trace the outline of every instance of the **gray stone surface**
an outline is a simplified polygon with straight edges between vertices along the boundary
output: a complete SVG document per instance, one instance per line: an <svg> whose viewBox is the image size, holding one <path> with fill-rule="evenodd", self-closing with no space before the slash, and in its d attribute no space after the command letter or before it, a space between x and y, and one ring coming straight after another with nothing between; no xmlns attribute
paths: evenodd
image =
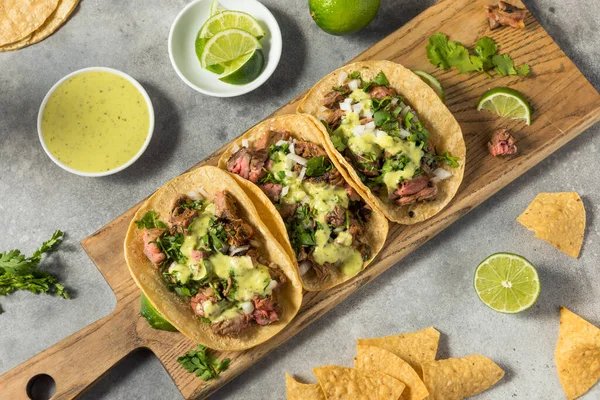
<svg viewBox="0 0 600 400"><path fill-rule="evenodd" d="M171 68L167 53L167 36L171 22L187 1L179 0L132 2L117 0L84 0L67 25L44 42L20 51L0 55L0 219L2 226L0 249L19 248L29 253L59 227L69 234L62 250L44 263L50 271L57 273L75 295L71 301L21 292L0 299L5 312L0 315L0 374L112 311L116 304L111 290L81 248L79 241L258 121L324 76L424 10L433 0L382 0L382 9L374 23L359 34L337 38L323 33L311 21L305 1L264 0L281 25L284 41L282 60L273 77L262 87L243 97L228 100L206 97L186 87ZM600 153L600 127L596 125L343 303L213 396L220 399L284 399L284 370L311 381L311 368L325 364L351 365L356 338L392 334L434 325L442 334L439 357L482 353L499 362L507 372L504 381L479 399L563 399L552 356L558 333L558 305L565 305L600 325L600 287L598 262L600 250L600 179L597 172ZM131 74L145 86L154 104L157 120L155 135L146 154L130 168L112 177L92 179L73 176L54 165L39 146L36 129L37 109L48 89L61 77L79 68L98 65L117 68ZM493 312L478 301L471 284L475 266L488 255L501 250L523 254L539 267L543 291L534 309L512 317ZM577 190L583 197L588 213L588 226L582 257L575 261L536 238L514 220L539 191ZM595 0L530 0L525 3L598 89L600 72L595 65L600 58L600 4ZM178 391L156 358L149 352L140 351L129 356L85 396L89 399L178 399ZM600 399L600 387L596 386L584 399Z"/></svg>

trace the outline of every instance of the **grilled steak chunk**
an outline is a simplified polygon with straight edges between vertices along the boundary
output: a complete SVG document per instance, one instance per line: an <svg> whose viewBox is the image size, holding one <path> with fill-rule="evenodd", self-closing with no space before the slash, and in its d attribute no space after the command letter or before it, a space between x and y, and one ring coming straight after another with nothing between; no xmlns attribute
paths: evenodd
<svg viewBox="0 0 600 400"><path fill-rule="evenodd" d="M307 159L313 158L319 156L323 156L327 157L326 153L322 147L316 144L309 142L301 141L297 141L294 146L295 153L300 156Z"/></svg>
<svg viewBox="0 0 600 400"><path fill-rule="evenodd" d="M155 242L165 231L165 229L157 228L151 229L144 229L143 233L144 253L147 257L154 265L158 265L166 259L166 255L161 251Z"/></svg>
<svg viewBox="0 0 600 400"><path fill-rule="evenodd" d="M231 246L241 247L248 244L254 233L252 226L240 219L236 219L223 223L223 227L227 233L227 243Z"/></svg>
<svg viewBox="0 0 600 400"><path fill-rule="evenodd" d="M271 183L267 183L259 185L259 187L267 196L274 203L278 203L280 199L281 194L283 187L281 184Z"/></svg>
<svg viewBox="0 0 600 400"><path fill-rule="evenodd" d="M186 205L193 201L185 194L179 194L173 202L171 213L169 222L171 223L171 231L174 232L178 231L184 233L190 224L198 214L198 211L186 207Z"/></svg>
<svg viewBox="0 0 600 400"><path fill-rule="evenodd" d="M501 128L494 132L491 139L488 143L488 150L494 157L499 156L516 154L517 148L514 137L510 133L507 129Z"/></svg>
<svg viewBox="0 0 600 400"><path fill-rule="evenodd" d="M344 101L345 99L351 92L348 86L344 85L338 90L334 90L325 95L323 101L323 106L329 109L339 109L339 103Z"/></svg>
<svg viewBox="0 0 600 400"><path fill-rule="evenodd" d="M251 315L245 314L240 314L238 317L224 320L219 322L211 323L211 329L217 334L223 336L237 336L249 326L253 318Z"/></svg>
<svg viewBox="0 0 600 400"><path fill-rule="evenodd" d="M236 201L230 193L226 191L221 191L217 193L214 201L216 210L215 215L219 218L230 220L237 219L237 206Z"/></svg>
<svg viewBox="0 0 600 400"><path fill-rule="evenodd" d="M524 20L527 14L527 11L504 1L500 0L497 5L484 5L485 8L489 25L491 30L504 26L509 26L518 29L524 29L525 27Z"/></svg>
<svg viewBox="0 0 600 400"><path fill-rule="evenodd" d="M259 325L268 325L279 320L280 316L282 312L281 306L274 301L272 297L265 297L263 298L256 296L252 299L255 308L253 314L256 321Z"/></svg>
<svg viewBox="0 0 600 400"><path fill-rule="evenodd" d="M370 90L369 93L370 97L380 100L386 97L395 95L395 93L394 89L383 86L374 85Z"/></svg>
<svg viewBox="0 0 600 400"><path fill-rule="evenodd" d="M344 225L346 221L346 209L338 205L336 205L333 211L328 214L326 218L327 223L334 226L335 227L339 227Z"/></svg>

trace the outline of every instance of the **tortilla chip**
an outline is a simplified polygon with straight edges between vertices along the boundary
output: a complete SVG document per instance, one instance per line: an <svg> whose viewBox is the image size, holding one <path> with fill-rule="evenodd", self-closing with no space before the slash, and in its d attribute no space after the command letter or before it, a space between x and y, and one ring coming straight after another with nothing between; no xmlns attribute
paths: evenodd
<svg viewBox="0 0 600 400"><path fill-rule="evenodd" d="M423 380L430 394L428 400L458 400L475 395L484 391L496 384L504 376L504 371L496 364L492 360L480 355L472 355L462 358L453 358L442 360L427 362L422 365L423 371Z"/></svg>
<svg viewBox="0 0 600 400"><path fill-rule="evenodd" d="M555 352L555 358L559 377L565 393L569 400L578 398L589 390L600 378L600 329L562 306L560 313L560 327L559 336Z"/></svg>
<svg viewBox="0 0 600 400"><path fill-rule="evenodd" d="M57 7L59 0L0 0L0 40L0 46L16 42L28 36L42 25Z"/></svg>
<svg viewBox="0 0 600 400"><path fill-rule="evenodd" d="M424 363L435 360L440 334L435 328L430 327L419 331L402 334L376 338L358 339L358 345L362 345L378 347L388 351L403 359L416 371L419 376L423 377L421 366Z"/></svg>
<svg viewBox="0 0 600 400"><path fill-rule="evenodd" d="M371 346L357 345L357 357L354 364L356 369L365 370L375 370L386 374L400 381L406 385L400 399L405 400L421 400L427 397L429 393L423 382L417 373L408 363L392 353L380 348Z"/></svg>
<svg viewBox="0 0 600 400"><path fill-rule="evenodd" d="M325 396L319 384L304 384L297 381L286 372L286 390L287 400L326 400Z"/></svg>
<svg viewBox="0 0 600 400"><path fill-rule="evenodd" d="M243 350L253 347L266 341L277 334L291 321L298 311L302 302L302 286L293 263L262 221L256 209L243 190L228 173L212 166L203 166L169 181L141 205L130 223L124 243L124 254L131 276L150 302L165 319L192 341L217 350ZM227 190L237 201L240 218L250 224L254 230L255 238L267 263L272 262L276 263L287 277L288 283L282 287L278 301L282 306L283 313L277 322L263 326L254 324L237 337L218 335L210 328L210 324L202 323L194 314L189 303L168 288L159 272L143 253L143 231L137 228L135 221L140 219L147 211L152 210L164 217L170 214L172 201L177 194L199 189L207 193L207 198L212 201L218 191Z"/></svg>
<svg viewBox="0 0 600 400"><path fill-rule="evenodd" d="M562 193L539 193L528 207L517 219L523 226L536 233L536 237L543 239L562 251L574 258L578 258L583 243L586 221L586 216L583 202L577 192L566 192Z"/></svg>
<svg viewBox="0 0 600 400"><path fill-rule="evenodd" d="M352 400L356 399L383 400L398 400L400 397L405 387L403 383L383 373L375 371L363 371L345 367L335 366L322 366L312 370L328 400Z"/></svg>
<svg viewBox="0 0 600 400"><path fill-rule="evenodd" d="M319 117L321 113L323 98L337 85L340 74L344 72L349 74L358 70L365 81L373 79L380 71L385 74L391 86L415 111L430 133L430 142L440 155L448 152L458 159L459 167L447 169L453 176L438 183L438 194L434 200L401 207L390 201L385 193L376 195L362 182L357 172L344 156L337 151L326 131L323 135L328 153L336 158L345 167L345 171L341 171L346 179L351 178L360 189L359 194L367 196L371 206L380 209L388 219L397 223L410 225L429 219L446 207L456 194L463 178L466 158L466 148L461 128L453 115L430 86L410 70L397 63L384 60L358 62L346 65L332 72L318 82L300 102L297 108L298 112L306 113Z"/></svg>
<svg viewBox="0 0 600 400"><path fill-rule="evenodd" d="M79 3L79 0L59 0L57 8L41 26L31 34L18 41L2 46L0 46L0 52L10 51L19 49L39 42L55 32L67 19L75 9Z"/></svg>

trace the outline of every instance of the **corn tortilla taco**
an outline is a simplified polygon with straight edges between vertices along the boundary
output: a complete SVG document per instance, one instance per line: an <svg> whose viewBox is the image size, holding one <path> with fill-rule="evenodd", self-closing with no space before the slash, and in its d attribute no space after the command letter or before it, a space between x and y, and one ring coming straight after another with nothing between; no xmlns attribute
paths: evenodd
<svg viewBox="0 0 600 400"><path fill-rule="evenodd" d="M259 210L261 216L296 263L304 288L310 291L325 290L348 280L364 269L381 250L388 232L388 224L383 214L371 208L360 195L355 184L344 178L338 160L329 156L324 147L324 128L313 116L293 114L274 117L259 124L240 137L221 157L218 166L231 172L245 189Z"/></svg>
<svg viewBox="0 0 600 400"><path fill-rule="evenodd" d="M140 207L129 227L124 245L125 256L131 275L152 304L172 325L195 342L218 350L241 350L253 347L267 340L283 329L297 313L302 301L302 287L293 262L259 217L258 212L243 190L229 174L215 167L204 166L174 179L161 188Z"/></svg>
<svg viewBox="0 0 600 400"><path fill-rule="evenodd" d="M466 151L461 129L458 123L433 90L416 75L401 65L388 61L370 61L350 64L331 73L316 84L298 106L298 112L307 113L317 117L327 128L325 141L328 152L336 157L344 167L344 171L357 185L371 205L383 211L387 218L400 224L413 224L430 218L443 209L455 195L463 178Z"/></svg>

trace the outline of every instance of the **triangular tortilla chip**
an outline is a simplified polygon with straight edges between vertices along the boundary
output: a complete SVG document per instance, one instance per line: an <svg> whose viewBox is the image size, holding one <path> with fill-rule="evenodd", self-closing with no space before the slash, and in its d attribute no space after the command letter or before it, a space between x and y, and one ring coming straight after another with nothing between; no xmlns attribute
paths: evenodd
<svg viewBox="0 0 600 400"><path fill-rule="evenodd" d="M586 216L583 202L578 194L574 192L567 192L563 193L539 193L528 207L517 219L523 226L536 233L536 237L541 238L572 257L578 258L583 243L586 221Z"/></svg>
<svg viewBox="0 0 600 400"><path fill-rule="evenodd" d="M560 327L559 336L555 352L555 359L560 380L568 400L575 399L587 392L600 378L600 329L562 306L560 313Z"/></svg>
<svg viewBox="0 0 600 400"><path fill-rule="evenodd" d="M354 364L356 369L365 370L375 370L389 375L407 385L400 398L402 400L421 400L427 397L429 393L423 382L415 371L408 363L392 353L380 348L371 346L357 345L357 357Z"/></svg>
<svg viewBox="0 0 600 400"><path fill-rule="evenodd" d="M287 400L326 400L325 396L319 384L304 384L297 381L286 372L286 390Z"/></svg>
<svg viewBox="0 0 600 400"><path fill-rule="evenodd" d="M408 362L413 369L422 377L421 364L426 362L435 360L440 334L436 329L431 327L417 331L409 333L376 338L358 339L358 345L362 345L378 347L388 351Z"/></svg>
<svg viewBox="0 0 600 400"><path fill-rule="evenodd" d="M405 387L403 383L387 375L377 371L363 371L345 367L335 366L325 366L314 368L313 371L327 399L332 400L368 399L373 400L398 400L400 397Z"/></svg>
<svg viewBox="0 0 600 400"><path fill-rule="evenodd" d="M468 397L473 396L486 390L499 381L504 376L504 371L496 364L492 360L480 355L472 355L462 358L453 358L442 360L428 362L423 364L423 380L430 394L427 400L459 400Z"/></svg>

